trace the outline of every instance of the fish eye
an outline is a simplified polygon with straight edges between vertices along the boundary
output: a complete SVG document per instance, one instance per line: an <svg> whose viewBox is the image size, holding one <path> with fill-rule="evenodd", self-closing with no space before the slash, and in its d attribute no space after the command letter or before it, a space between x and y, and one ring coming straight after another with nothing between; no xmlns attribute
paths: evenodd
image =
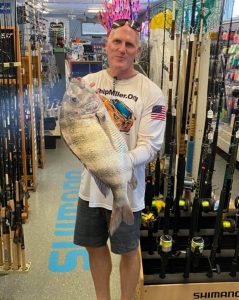
<svg viewBox="0 0 239 300"><path fill-rule="evenodd" d="M77 102L77 98L76 97L72 97L71 100L72 102L76 103Z"/></svg>

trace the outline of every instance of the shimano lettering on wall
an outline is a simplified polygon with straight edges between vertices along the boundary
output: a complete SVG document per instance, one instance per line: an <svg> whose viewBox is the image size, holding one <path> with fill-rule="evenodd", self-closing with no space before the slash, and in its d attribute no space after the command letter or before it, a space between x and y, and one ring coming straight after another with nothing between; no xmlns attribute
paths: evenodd
<svg viewBox="0 0 239 300"><path fill-rule="evenodd" d="M69 171L65 173L65 180L63 186L63 193L61 197L62 202L58 210L57 218L57 222L55 226L55 230L54 234L56 239L52 244L48 265L49 270L53 272L69 272L73 271L77 268L82 268L86 271L90 270L89 269L89 263L88 254L85 248L77 246L73 244L73 238L75 222L76 213L77 209L78 197L80 178L80 171Z"/></svg>
<svg viewBox="0 0 239 300"><path fill-rule="evenodd" d="M239 298L239 291L237 290L235 291L217 291L199 292L195 292L193 295L193 299L212 299L210 300L219 299L226 299L230 300L237 299Z"/></svg>

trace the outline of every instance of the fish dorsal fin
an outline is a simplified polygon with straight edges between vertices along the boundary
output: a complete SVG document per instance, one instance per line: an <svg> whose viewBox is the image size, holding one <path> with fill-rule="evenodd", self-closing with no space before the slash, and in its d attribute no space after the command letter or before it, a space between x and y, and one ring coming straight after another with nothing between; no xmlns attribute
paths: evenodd
<svg viewBox="0 0 239 300"><path fill-rule="evenodd" d="M89 171L92 176L94 179L96 183L96 184L101 192L106 198L108 194L109 194L110 190L110 188L98 177L93 173L90 171Z"/></svg>

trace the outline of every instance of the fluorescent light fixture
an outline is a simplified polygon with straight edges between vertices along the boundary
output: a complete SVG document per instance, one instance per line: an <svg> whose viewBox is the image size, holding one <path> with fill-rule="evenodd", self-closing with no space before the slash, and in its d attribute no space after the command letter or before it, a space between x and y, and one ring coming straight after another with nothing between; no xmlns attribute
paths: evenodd
<svg viewBox="0 0 239 300"><path fill-rule="evenodd" d="M100 8L90 8L86 11L90 13L95 13L99 12Z"/></svg>

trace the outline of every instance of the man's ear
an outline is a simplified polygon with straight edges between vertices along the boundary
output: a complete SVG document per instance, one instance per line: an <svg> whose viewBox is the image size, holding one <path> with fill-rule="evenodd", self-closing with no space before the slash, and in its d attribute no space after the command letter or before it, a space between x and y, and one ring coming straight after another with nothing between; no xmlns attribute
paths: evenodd
<svg viewBox="0 0 239 300"><path fill-rule="evenodd" d="M140 46L137 51L136 57L135 58L136 60L139 59L140 56L142 51L142 47Z"/></svg>

